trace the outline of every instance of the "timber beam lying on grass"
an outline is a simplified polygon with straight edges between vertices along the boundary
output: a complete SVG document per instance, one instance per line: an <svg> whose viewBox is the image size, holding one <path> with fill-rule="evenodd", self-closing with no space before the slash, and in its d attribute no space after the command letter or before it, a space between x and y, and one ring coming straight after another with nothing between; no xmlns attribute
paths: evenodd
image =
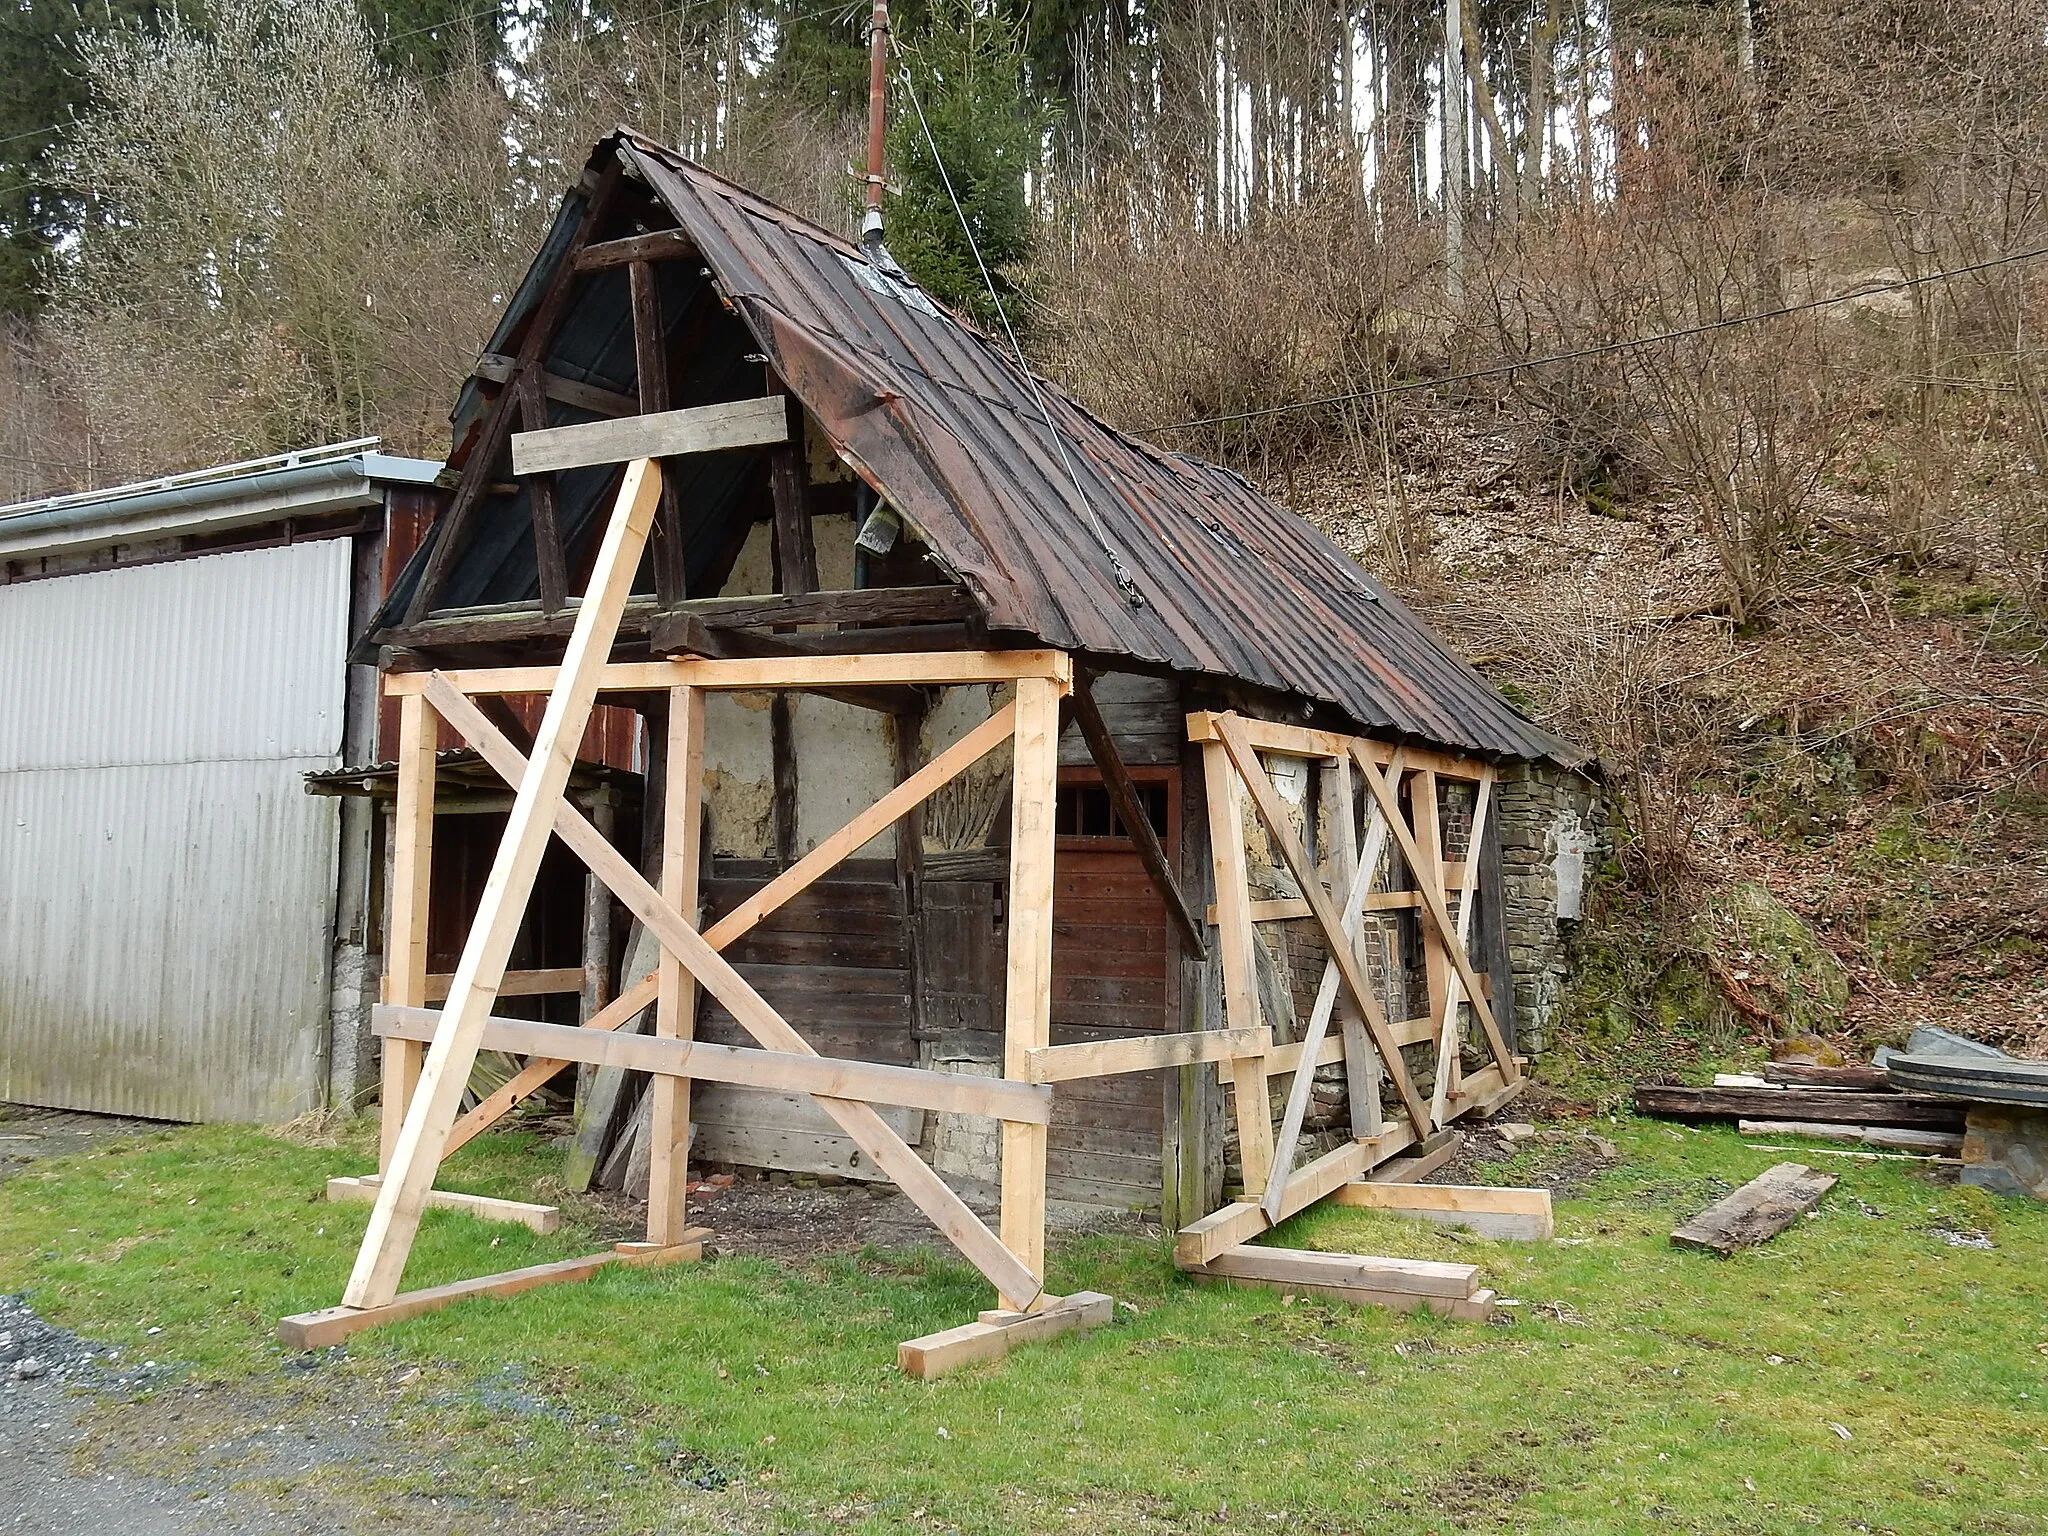
<svg viewBox="0 0 2048 1536"><path fill-rule="evenodd" d="M1362 1180L1340 1186L1330 1197L1332 1204L1354 1208L1377 1210L1439 1225L1463 1227L1483 1237L1522 1241L1546 1241L1554 1235L1554 1220L1550 1190L1538 1188L1503 1188Z"/></svg>
<svg viewBox="0 0 2048 1536"><path fill-rule="evenodd" d="M1487 1321L1494 1315L1495 1293L1480 1286L1475 1265L1246 1245L1227 1248L1205 1264L1180 1267L1198 1281L1300 1293L1399 1311L1423 1308L1460 1320Z"/></svg>
<svg viewBox="0 0 2048 1536"><path fill-rule="evenodd" d="M452 1210L484 1220L518 1224L544 1235L558 1230L560 1223L560 1210L556 1206L473 1195L436 1189L428 1192L426 1208ZM325 1197L331 1202L375 1203L382 1182L380 1174L359 1177L337 1176L327 1179Z"/></svg>
<svg viewBox="0 0 2048 1536"><path fill-rule="evenodd" d="M1837 1175L1820 1173L1800 1163L1779 1163L1675 1229L1670 1236L1673 1246L1705 1250L1726 1258L1741 1248L1756 1246L1779 1234L1815 1206L1837 1181Z"/></svg>
<svg viewBox="0 0 2048 1536"><path fill-rule="evenodd" d="M1037 1342L1074 1330L1098 1328L1114 1320L1114 1302L1107 1294L1078 1292L1063 1298L1042 1297L1043 1305L1027 1313L1003 1309L984 1311L976 1322L900 1343L898 1347L898 1366L905 1374L920 1380L930 1380L970 1365L1002 1358L1019 1345Z"/></svg>
<svg viewBox="0 0 2048 1536"><path fill-rule="evenodd" d="M339 1343L356 1333L428 1313L473 1297L510 1297L541 1286L585 1282L605 1266L613 1264L643 1266L700 1260L704 1242L711 1234L709 1229L697 1228L684 1233L682 1242L662 1247L622 1243L610 1251L399 1294L383 1305L360 1308L340 1306L280 1318L277 1337L290 1349L311 1350Z"/></svg>

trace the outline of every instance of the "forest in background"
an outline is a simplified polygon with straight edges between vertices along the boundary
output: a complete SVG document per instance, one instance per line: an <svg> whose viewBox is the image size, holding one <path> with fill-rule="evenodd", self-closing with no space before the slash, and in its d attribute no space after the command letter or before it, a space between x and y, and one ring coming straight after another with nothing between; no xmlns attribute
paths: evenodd
<svg viewBox="0 0 2048 1536"><path fill-rule="evenodd" d="M1412 599L1530 711L1600 752L1624 812L1604 920L1588 928L1582 1021L1596 1035L1711 1014L1737 1030L1793 1015L1875 1036L1933 1016L2048 1047L2048 696L2040 666L2048 604L2048 266L2048 31L2021 0L1620 0L1175 0L920 0L895 6L888 238L914 275L1075 395L1118 426L1234 466L1312 519ZM626 123L847 234L857 216L868 5L760 0L464 8L465 0L222 0L174 11L132 0L32 1L0 18L0 62L18 85L0 109L0 501L378 432L396 451L445 452L447 408L595 139Z"/></svg>

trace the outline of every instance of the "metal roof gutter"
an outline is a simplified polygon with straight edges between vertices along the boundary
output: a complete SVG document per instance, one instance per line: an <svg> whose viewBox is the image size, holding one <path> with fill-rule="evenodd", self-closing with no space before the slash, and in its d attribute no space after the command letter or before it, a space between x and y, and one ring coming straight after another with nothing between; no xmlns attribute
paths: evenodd
<svg viewBox="0 0 2048 1536"><path fill-rule="evenodd" d="M382 454L373 438L93 492L80 493L0 508L0 559L20 560L81 553L117 545L183 536L212 534L380 503L387 485L429 485L441 471L440 462Z"/></svg>

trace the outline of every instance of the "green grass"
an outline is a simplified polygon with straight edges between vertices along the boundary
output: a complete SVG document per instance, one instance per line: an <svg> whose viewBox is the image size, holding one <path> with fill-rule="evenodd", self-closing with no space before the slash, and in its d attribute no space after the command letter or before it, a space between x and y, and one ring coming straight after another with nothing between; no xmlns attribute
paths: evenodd
<svg viewBox="0 0 2048 1536"><path fill-rule="evenodd" d="M969 1270L929 1250L866 1254L800 1274L750 1259L602 1275L591 1283L465 1306L358 1337L302 1389L408 1401L408 1432L451 1447L433 1485L443 1494L515 1489L538 1502L606 1512L617 1531L1466 1531L2023 1532L2048 1522L2048 1211L1936 1183L1914 1165L1813 1157L1843 1176L1815 1219L1727 1262L1669 1248L1673 1223L1778 1158L1723 1133L1628 1120L1599 1124L1623 1155L1579 1197L1558 1203L1558 1243L1493 1244L1363 1211L1317 1210L1277 1234L1286 1244L1477 1261L1516 1321L1492 1328L1185 1283L1159 1243L1096 1237L1055 1248L1053 1288L1102 1288L1121 1300L1117 1325L925 1385L892 1367L898 1340L964 1321L989 1298ZM289 1391L274 1318L336 1300L368 1210L318 1200L323 1176L370 1166L363 1131L339 1151L308 1149L244 1129L157 1133L26 1171L0 1187L0 1290L27 1290L46 1318L181 1367L185 1378L258 1394ZM590 1250L589 1231L547 1237L430 1212L406 1280L423 1285ZM487 1193L529 1194L560 1157L514 1137L488 1137L466 1151L442 1182ZM1493 1174L1528 1179L1566 1151L1541 1143ZM1990 1233L1995 1251L1947 1247L1934 1226ZM560 1413L504 1411L504 1384Z"/></svg>

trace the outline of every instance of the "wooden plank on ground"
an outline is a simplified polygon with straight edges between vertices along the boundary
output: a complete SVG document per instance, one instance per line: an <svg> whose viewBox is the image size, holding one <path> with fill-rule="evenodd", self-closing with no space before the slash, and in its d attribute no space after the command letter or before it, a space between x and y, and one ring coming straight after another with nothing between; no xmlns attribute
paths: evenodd
<svg viewBox="0 0 2048 1536"><path fill-rule="evenodd" d="M1330 1195L1331 1203L1354 1208L1378 1210L1440 1225L1466 1228L1485 1237L1524 1241L1543 1241L1555 1235L1551 1193L1541 1188L1503 1188L1359 1180L1342 1186Z"/></svg>
<svg viewBox="0 0 2048 1536"><path fill-rule="evenodd" d="M915 1379L930 1380L970 1365L1002 1358L1014 1348L1077 1329L1099 1327L1113 1321L1114 1301L1103 1293L1077 1292L1036 1312L1009 1311L985 1314L982 1320L901 1343L898 1348L898 1368Z"/></svg>
<svg viewBox="0 0 2048 1536"><path fill-rule="evenodd" d="M710 451L762 446L788 440L785 397L773 396L600 420L582 424L515 433L511 438L514 474L520 476L645 459L658 459Z"/></svg>
<svg viewBox="0 0 2048 1536"><path fill-rule="evenodd" d="M620 1249L457 1282L396 1295L387 1303L369 1308L335 1307L280 1318L278 1330L279 1341L293 1350L311 1350L327 1347L367 1329L412 1318L475 1297L508 1297L546 1285L585 1282L605 1266L613 1264L639 1266L700 1260L703 1244L711 1231L699 1228L686 1233L682 1243L651 1250L644 1244L621 1245Z"/></svg>
<svg viewBox="0 0 2048 1536"><path fill-rule="evenodd" d="M1635 1109L1638 1114L1684 1119L1739 1119L1802 1120L1869 1125L1913 1126L1931 1129L1960 1130L1967 1107L1965 1101L1936 1095L1890 1092L1861 1093L1823 1089L1774 1088L1701 1088L1661 1084L1641 1084L1635 1090Z"/></svg>
<svg viewBox="0 0 2048 1536"><path fill-rule="evenodd" d="M1674 1246L1705 1250L1725 1257L1740 1249L1761 1244L1781 1232L1815 1206L1837 1181L1837 1175L1820 1173L1800 1163L1779 1163L1679 1227L1670 1234Z"/></svg>
<svg viewBox="0 0 2048 1536"><path fill-rule="evenodd" d="M1965 1138L1962 1133L1809 1121L1745 1120L1738 1121L1738 1132L1743 1135L1790 1135L1822 1140L1850 1142L1881 1148L1930 1152L1952 1155L1960 1152Z"/></svg>
<svg viewBox="0 0 2048 1536"><path fill-rule="evenodd" d="M479 1219L523 1225L537 1233L546 1234L558 1230L560 1223L560 1210L557 1206L474 1195L436 1189L429 1192L426 1203L429 1209L453 1210ZM331 1202L351 1202L374 1203L382 1181L380 1174L359 1177L332 1176L326 1182L326 1198Z"/></svg>
<svg viewBox="0 0 2048 1536"><path fill-rule="evenodd" d="M1236 1245L1221 1252L1201 1267L1213 1275L1264 1281L1273 1284L1309 1284L1465 1299L1479 1288L1476 1265L1254 1245Z"/></svg>
<svg viewBox="0 0 2048 1536"><path fill-rule="evenodd" d="M1286 1283L1210 1273L1202 1269L1191 1269L1183 1271L1200 1284L1281 1291L1289 1295L1312 1297L1363 1306L1376 1306L1396 1313L1422 1309L1457 1321L1489 1322L1495 1313L1496 1293L1491 1289L1480 1289L1468 1297L1448 1297L1301 1282Z"/></svg>
<svg viewBox="0 0 2048 1536"><path fill-rule="evenodd" d="M1891 1087L1888 1070L1881 1066L1828 1066L1773 1062L1763 1065L1760 1074L1766 1082L1791 1087L1838 1089L1868 1092L1888 1091Z"/></svg>

